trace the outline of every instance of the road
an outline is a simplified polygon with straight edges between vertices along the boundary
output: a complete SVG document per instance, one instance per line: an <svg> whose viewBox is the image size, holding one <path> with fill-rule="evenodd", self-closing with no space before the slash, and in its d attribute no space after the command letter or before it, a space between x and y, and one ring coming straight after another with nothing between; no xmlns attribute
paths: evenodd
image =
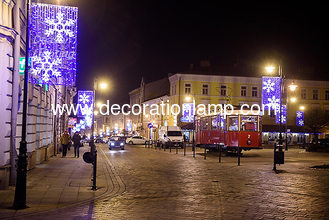
<svg viewBox="0 0 329 220"><path fill-rule="evenodd" d="M99 156L104 158L105 163L98 166L106 166L110 173L109 177L114 186L110 193L98 199L64 209L45 212L33 215L33 219L54 219L54 215L59 219L329 219L329 169L312 169L311 166L329 164L329 154L308 153L304 150L294 149L285 152L285 164L278 167L278 172L272 172L273 150L257 150L245 152L241 160L241 166L237 166L237 157L222 157L222 163L218 163L218 154L207 154L207 160L203 159L202 150L199 148L195 158L192 157L191 147L187 149L187 154L184 158L181 148L177 155L175 149L171 152L157 149L146 148L141 145L127 145L125 150L109 150L106 144L99 144L98 148ZM31 217L26 216L17 219L26 219Z"/></svg>

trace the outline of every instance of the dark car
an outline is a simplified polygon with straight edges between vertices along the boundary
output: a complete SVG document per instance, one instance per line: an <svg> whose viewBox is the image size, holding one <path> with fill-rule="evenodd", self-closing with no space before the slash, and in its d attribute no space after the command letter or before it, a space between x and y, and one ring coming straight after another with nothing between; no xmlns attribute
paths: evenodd
<svg viewBox="0 0 329 220"><path fill-rule="evenodd" d="M112 150L114 148L121 148L119 149L124 150L125 145L125 141L122 137L116 136L114 136L110 138L109 143L109 150Z"/></svg>
<svg viewBox="0 0 329 220"><path fill-rule="evenodd" d="M95 143L105 143L102 138L96 138Z"/></svg>

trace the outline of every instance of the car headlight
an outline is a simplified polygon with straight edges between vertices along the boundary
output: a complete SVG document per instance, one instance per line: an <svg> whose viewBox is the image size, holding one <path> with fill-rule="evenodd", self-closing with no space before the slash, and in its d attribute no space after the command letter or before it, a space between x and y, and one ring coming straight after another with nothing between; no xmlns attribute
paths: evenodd
<svg viewBox="0 0 329 220"><path fill-rule="evenodd" d="M125 143L120 143L120 146L123 146L124 144Z"/></svg>
<svg viewBox="0 0 329 220"><path fill-rule="evenodd" d="M114 146L116 144L112 143L111 142L111 146Z"/></svg>

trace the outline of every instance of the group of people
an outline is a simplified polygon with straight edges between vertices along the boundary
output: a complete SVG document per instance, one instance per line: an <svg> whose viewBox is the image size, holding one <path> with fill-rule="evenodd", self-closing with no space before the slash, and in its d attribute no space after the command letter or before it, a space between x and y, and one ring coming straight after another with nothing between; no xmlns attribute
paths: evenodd
<svg viewBox="0 0 329 220"><path fill-rule="evenodd" d="M71 141L71 138L68 131L66 131L61 135L60 142L62 146L62 157L66 157L68 149L73 141L74 151L74 157L80 158L79 157L79 152L81 137L79 133L77 132L75 132Z"/></svg>

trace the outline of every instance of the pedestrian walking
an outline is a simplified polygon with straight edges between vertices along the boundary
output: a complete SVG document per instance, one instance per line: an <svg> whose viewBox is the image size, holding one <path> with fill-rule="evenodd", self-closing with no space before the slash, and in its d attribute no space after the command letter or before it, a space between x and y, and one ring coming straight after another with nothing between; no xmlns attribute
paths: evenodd
<svg viewBox="0 0 329 220"><path fill-rule="evenodd" d="M80 158L79 157L79 152L81 137L79 133L77 132L75 132L75 133L72 139L73 139L74 149L74 157Z"/></svg>
<svg viewBox="0 0 329 220"><path fill-rule="evenodd" d="M62 144L62 157L66 157L68 146L68 145L70 141L70 136L68 132L69 131L65 131L62 135L60 139L60 143Z"/></svg>

